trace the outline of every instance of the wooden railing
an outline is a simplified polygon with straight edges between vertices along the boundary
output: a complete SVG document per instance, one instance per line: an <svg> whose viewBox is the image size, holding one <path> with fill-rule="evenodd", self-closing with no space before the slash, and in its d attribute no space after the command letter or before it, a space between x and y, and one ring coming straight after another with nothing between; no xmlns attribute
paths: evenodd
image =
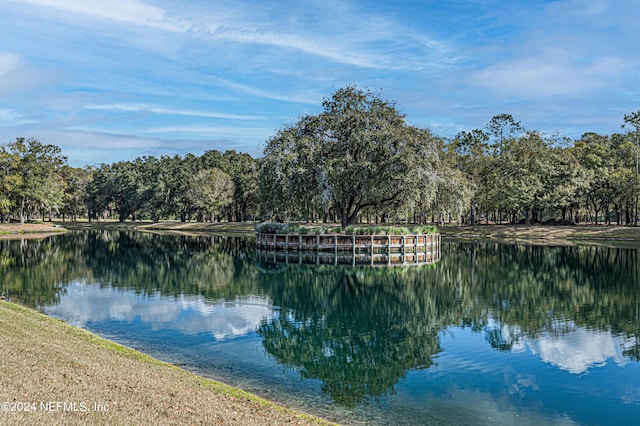
<svg viewBox="0 0 640 426"><path fill-rule="evenodd" d="M397 252L414 252L414 253L431 251L440 247L440 234L378 235L358 235L336 234L311 235L291 234L274 234L256 233L256 245L258 249L268 250L301 251L310 251L361 252L367 252L371 253L384 252L388 253Z"/></svg>
<svg viewBox="0 0 640 426"><path fill-rule="evenodd" d="M294 251L257 250L257 256L259 260L267 263L278 264L335 265L370 266L406 266L434 264L440 260L440 251L435 249L424 252L395 252L389 253L385 252L375 253L350 252Z"/></svg>

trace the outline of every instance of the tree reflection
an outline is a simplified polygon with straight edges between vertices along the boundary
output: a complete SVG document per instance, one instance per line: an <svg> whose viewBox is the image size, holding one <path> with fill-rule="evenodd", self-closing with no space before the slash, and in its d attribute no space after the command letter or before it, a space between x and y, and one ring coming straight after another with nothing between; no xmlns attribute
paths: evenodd
<svg viewBox="0 0 640 426"><path fill-rule="evenodd" d="M72 232L42 240L28 240L0 241L0 290L11 300L32 307L57 304L67 285L75 281L106 287L133 290L139 293L150 295L159 293L166 296L199 295L212 299L227 298L232 299L239 295L251 294L257 292L255 276L257 272L250 263L244 260L248 253L246 239L215 236L192 237L171 235L155 235L136 232L86 231Z"/></svg>
<svg viewBox="0 0 640 426"><path fill-rule="evenodd" d="M262 284L280 310L278 315L259 329L266 350L281 364L299 370L302 377L321 380L325 391L339 404L352 406L364 399L387 395L409 370L427 368L434 362L433 357L441 350L439 335L449 327L466 327L485 334L486 341L496 350L509 351L526 339L534 339L546 334L561 336L580 327L590 330L608 331L636 342L622 353L633 360L638 360L638 318L635 308L639 293L637 286L637 251L598 247L544 247L513 245L460 243L444 245L441 261L435 267L417 268L362 268L290 265L280 274L260 274Z"/></svg>
<svg viewBox="0 0 640 426"><path fill-rule="evenodd" d="M265 349L282 364L298 369L304 378L322 379L323 389L339 404L351 407L366 397L378 397L393 391L393 387L410 369L427 368L432 365L432 356L440 352L438 333L441 327L440 320L428 292L420 295L401 291L405 271L397 270L395 275L391 270L323 267L311 273L305 267L293 267L282 277L266 276L263 285L268 288L275 304L283 306L276 318L264 323L259 330Z"/></svg>

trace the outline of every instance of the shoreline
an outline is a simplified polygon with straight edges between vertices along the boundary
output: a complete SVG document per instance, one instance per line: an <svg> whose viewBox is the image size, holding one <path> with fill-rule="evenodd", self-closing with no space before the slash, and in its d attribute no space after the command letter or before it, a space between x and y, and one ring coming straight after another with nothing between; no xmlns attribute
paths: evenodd
<svg viewBox="0 0 640 426"><path fill-rule="evenodd" d="M463 241L517 243L544 245L591 245L627 248L640 248L640 227L627 226L582 224L573 226L493 224L487 225L466 225L449 224L438 227L438 232L448 239ZM102 221L100 222L56 222L44 224L6 225L0 223L0 239L21 238L41 238L66 232L68 230L87 230L91 229L110 230L125 230L145 232L167 232L194 235L209 233L243 236L255 236L254 222L182 222L172 221L152 222L146 221L132 222Z"/></svg>
<svg viewBox="0 0 640 426"><path fill-rule="evenodd" d="M329 421L291 409L231 386L203 377L98 336L90 332L26 307L5 301L0 301L0 381L0 401L3 405L0 420L4 424L172 424L267 425L280 424L335 425Z"/></svg>
<svg viewBox="0 0 640 426"><path fill-rule="evenodd" d="M11 239L18 238L27 239L42 238L54 235L59 235L68 231L65 228L53 223L49 224L4 224L0 223L0 240L5 239Z"/></svg>
<svg viewBox="0 0 640 426"><path fill-rule="evenodd" d="M568 226L544 225L520 225L503 224L499 225L446 225L438 229L443 237L461 241L478 242L491 242L545 245L561 245L604 246L622 248L640 248L640 227L595 225L591 224Z"/></svg>

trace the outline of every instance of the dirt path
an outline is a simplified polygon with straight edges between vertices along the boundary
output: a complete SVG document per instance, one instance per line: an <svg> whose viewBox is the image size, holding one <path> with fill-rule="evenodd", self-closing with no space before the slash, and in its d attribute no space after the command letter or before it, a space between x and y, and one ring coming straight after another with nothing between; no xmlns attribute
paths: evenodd
<svg viewBox="0 0 640 426"><path fill-rule="evenodd" d="M206 379L101 338L90 333L29 309L0 300L0 424L31 425L67 425L71 424L118 425L167 425L171 424L252 425L288 425L331 424L324 421L300 414L229 386Z"/></svg>

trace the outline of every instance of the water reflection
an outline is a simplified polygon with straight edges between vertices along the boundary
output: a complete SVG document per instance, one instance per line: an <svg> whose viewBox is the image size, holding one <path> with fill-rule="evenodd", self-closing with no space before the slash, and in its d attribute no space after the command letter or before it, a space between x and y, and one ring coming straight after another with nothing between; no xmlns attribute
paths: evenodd
<svg viewBox="0 0 640 426"><path fill-rule="evenodd" d="M417 266L434 264L440 260L440 251L433 247L431 251L408 251L392 252L362 252L303 251L269 250L257 249L256 252L257 257L261 263L268 264L273 266L293 264L316 265L331 265L335 266L340 265L363 266L392 266L396 267L409 266Z"/></svg>
<svg viewBox="0 0 640 426"><path fill-rule="evenodd" d="M319 387L337 406L357 410L372 401L397 416L387 401L429 394L444 398L455 386L462 394L506 395L516 407L551 407L558 398L572 399L584 404L607 404L607 411L624 402L640 408L640 370L637 363L640 350L638 251L603 247L548 247L513 245L453 243L443 244L440 262L434 265L399 268L379 268L325 265L275 264L260 261L249 240L226 237L190 237L102 231L73 233L37 241L0 241L0 290L11 300L42 309L81 327L108 327L112 338L135 322L138 326L126 336L145 348L152 339L169 351L190 351L184 355L202 367L224 363L218 357L241 357L248 338L260 345L265 355L254 352L245 372L234 362L234 374L252 376L282 374L263 366L275 364ZM580 377L590 372L591 382L580 381L583 396L565 388L568 375ZM584 406L578 408L554 407L553 416L578 416ZM597 373L600 369L625 385L615 388ZM215 349L213 344L225 343L225 351ZM554 376L540 366L553 366ZM288 380L284 374L276 380Z"/></svg>
<svg viewBox="0 0 640 426"><path fill-rule="evenodd" d="M142 297L130 291L119 291L87 285L83 283L72 283L67 287L65 296L60 303L46 308L48 314L58 317L63 317L72 325L86 328L88 324L109 321L131 322L138 320L150 325L153 330L169 329L189 335L208 334L218 341L246 335L254 331L268 318L272 315L271 303L268 299L257 295L239 298L235 301L209 301L199 296L181 296L174 299L168 299L158 294Z"/></svg>
<svg viewBox="0 0 640 426"><path fill-rule="evenodd" d="M324 390L337 402L350 407L367 397L378 397L393 392L393 386L411 369L427 368L433 364L432 356L441 351L438 335L447 320L438 313L438 307L431 286L404 285L410 282L418 282L428 274L428 270L394 268L390 269L334 267L322 266L311 269L291 264L287 271L279 275L264 276L263 283L275 305L280 307L279 315L259 329L265 349L280 363L298 369L302 377L322 380Z"/></svg>

